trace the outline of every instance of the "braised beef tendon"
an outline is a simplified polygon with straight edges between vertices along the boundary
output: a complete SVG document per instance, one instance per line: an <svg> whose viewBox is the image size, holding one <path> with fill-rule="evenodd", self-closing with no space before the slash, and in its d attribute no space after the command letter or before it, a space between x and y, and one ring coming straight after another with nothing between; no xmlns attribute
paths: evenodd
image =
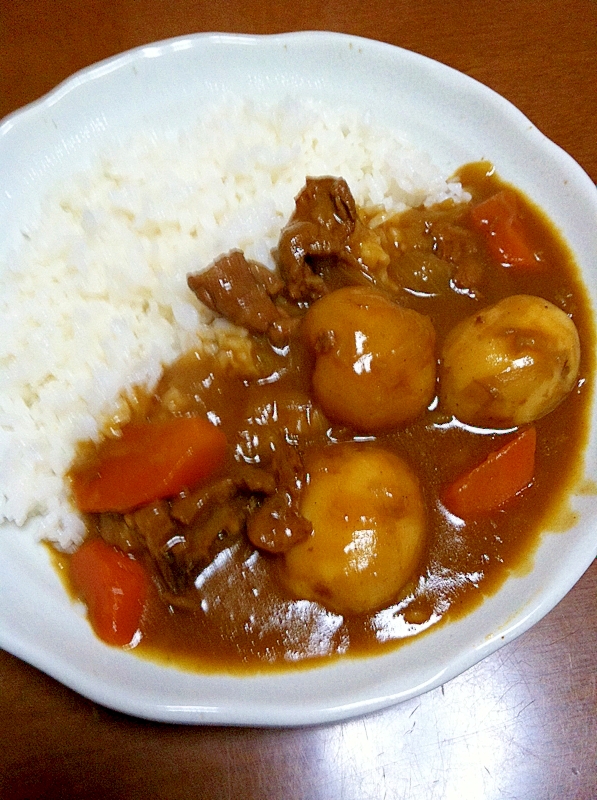
<svg viewBox="0 0 597 800"><path fill-rule="evenodd" d="M105 505L86 514L88 540L98 539L143 566L154 588L139 619L139 652L204 669L243 671L287 668L318 659L379 652L471 610L529 558L542 528L558 508L576 474L585 434L592 373L586 354L593 345L590 309L570 253L541 213L512 189L516 204L491 201L505 187L486 164L464 166L459 176L472 199L393 214L378 208L359 208L342 177L309 178L295 200L295 211L281 231L273 271L233 250L187 279L189 288L213 313L232 324L214 326L215 335L166 368L155 390L135 397L129 422L97 445L83 447L71 474L74 488L81 473L102 485L110 439L127 443L129 426L165 426L170 419L205 426L220 453L193 452L193 441L177 440L174 456L162 442L164 465L179 457L199 464L196 481L175 470L162 491L129 507ZM136 450L133 436L125 464L159 471L148 448ZM533 261L517 260L522 240ZM508 310L492 328L494 308ZM507 218L489 219L493 206ZM547 400L536 376L551 388Z"/></svg>

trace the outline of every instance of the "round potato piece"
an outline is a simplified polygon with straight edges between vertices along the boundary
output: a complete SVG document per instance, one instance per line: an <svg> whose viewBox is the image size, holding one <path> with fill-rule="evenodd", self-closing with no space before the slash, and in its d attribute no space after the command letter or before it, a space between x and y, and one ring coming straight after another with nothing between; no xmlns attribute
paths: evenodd
<svg viewBox="0 0 597 800"><path fill-rule="evenodd" d="M409 466L399 457L378 447L346 443L321 449L311 454L308 470L310 479L303 493L301 512L312 524L314 530L308 539L298 544L284 555L284 575L288 587L295 597L319 602L332 611L342 614L372 611L389 605L412 576L421 558L426 538L426 515L419 482Z"/></svg>
<svg viewBox="0 0 597 800"><path fill-rule="evenodd" d="M522 425L539 419L553 410L572 389L577 379L580 360L580 343L576 327L566 313L545 299L527 294L508 297L462 321L450 332L443 347L440 389L442 407L464 423L476 426L502 428Z"/></svg>
<svg viewBox="0 0 597 800"><path fill-rule="evenodd" d="M325 296L312 305L303 320L303 333L316 359L312 379L314 397L330 420L361 430L377 431L401 425L417 417L429 404L435 393L436 375L435 332L430 319L413 310L402 308L387 299L378 291L365 287L344 287Z"/></svg>

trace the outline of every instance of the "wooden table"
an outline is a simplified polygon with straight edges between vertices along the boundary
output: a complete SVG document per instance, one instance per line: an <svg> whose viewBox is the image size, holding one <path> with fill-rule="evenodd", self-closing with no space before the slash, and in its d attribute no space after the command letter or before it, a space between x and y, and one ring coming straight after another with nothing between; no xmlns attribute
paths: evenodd
<svg viewBox="0 0 597 800"><path fill-rule="evenodd" d="M143 722L98 707L6 653L0 653L0 798L9 798L225 798L297 800L379 800L383 798L577 800L597 798L597 567L595 563L560 605L531 631L442 688L383 712L337 725L295 730L188 728ZM462 0L452 3L441 0L315 1L230 0L209 4L196 0L4 0L0 5L0 117L37 97L79 68L133 46L198 30L267 33L304 29L326 29L381 39L442 61L486 83L517 105L544 133L563 147L597 180L597 4L592 0Z"/></svg>

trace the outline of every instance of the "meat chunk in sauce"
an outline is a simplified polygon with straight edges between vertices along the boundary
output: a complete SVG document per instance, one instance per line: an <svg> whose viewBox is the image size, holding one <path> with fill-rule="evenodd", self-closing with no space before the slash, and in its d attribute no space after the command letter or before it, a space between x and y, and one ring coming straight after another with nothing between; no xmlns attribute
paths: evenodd
<svg viewBox="0 0 597 800"><path fill-rule="evenodd" d="M321 264L326 261L343 260L353 264L354 259L348 248L349 239L355 228L357 217L356 205L346 181L340 178L325 177L321 178L307 178L305 186L295 200L296 208L289 222L282 232L277 250L277 260L287 296L294 301L311 301L321 296L327 291L324 279L320 273Z"/></svg>
<svg viewBox="0 0 597 800"><path fill-rule="evenodd" d="M293 323L289 317L275 305L273 299L284 287L283 281L275 274L257 262L247 260L241 251L235 250L221 257L206 271L189 275L187 281L189 287L200 300L211 309L231 322L245 328L253 334L266 334L274 344L282 346L287 342Z"/></svg>
<svg viewBox="0 0 597 800"><path fill-rule="evenodd" d="M299 453L295 448L284 447L278 442L274 464L274 472L276 479L276 491L272 493L248 520L247 527L247 535L252 544L265 551L275 553L285 552L298 543L308 538L312 530L312 526L300 513L301 490L305 480L305 470Z"/></svg>

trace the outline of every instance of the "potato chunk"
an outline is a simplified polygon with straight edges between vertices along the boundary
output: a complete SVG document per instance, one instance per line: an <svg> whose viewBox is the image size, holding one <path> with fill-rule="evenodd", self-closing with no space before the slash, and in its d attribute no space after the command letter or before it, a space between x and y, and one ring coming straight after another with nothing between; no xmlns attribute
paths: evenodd
<svg viewBox="0 0 597 800"><path fill-rule="evenodd" d="M450 332L443 347L440 392L443 407L461 421L474 426L502 428L521 425L537 420L552 411L572 389L577 379L580 360L580 343L576 327L566 313L545 299L527 294L508 297L462 321Z"/></svg>
<svg viewBox="0 0 597 800"><path fill-rule="evenodd" d="M312 379L314 396L326 415L332 420L359 430L376 431L404 424L418 416L434 397L436 377L435 332L430 319L413 310L400 307L375 290L365 287L344 287L322 298L312 305L303 320L303 332L316 360Z"/></svg>
<svg viewBox="0 0 597 800"><path fill-rule="evenodd" d="M426 516L419 482L412 470L401 458L378 447L346 443L320 449L311 454L308 470L311 479L302 495L301 512L312 524L313 532L308 539L298 544L285 554L284 575L288 586L295 597L317 601L336 613L358 613L375 610L390 604L414 573L424 549L426 530Z"/></svg>

